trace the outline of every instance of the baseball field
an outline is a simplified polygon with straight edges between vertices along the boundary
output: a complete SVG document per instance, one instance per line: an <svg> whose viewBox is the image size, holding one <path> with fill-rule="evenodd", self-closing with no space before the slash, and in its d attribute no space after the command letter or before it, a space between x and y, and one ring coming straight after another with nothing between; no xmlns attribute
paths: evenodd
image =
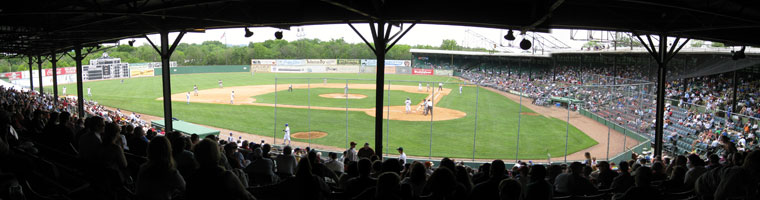
<svg viewBox="0 0 760 200"><path fill-rule="evenodd" d="M284 124L288 123L294 136L292 140L342 148L350 141L374 143L374 114L375 101L374 74L337 74L239 73L207 73L196 74L172 75L173 116L180 120L252 134L276 138L278 144L282 142ZM396 147L403 147L409 156L471 158L485 159L522 159L546 159L548 155L559 157L565 155L566 120L546 116L519 104L516 100L487 89L466 85L459 94L460 79L445 76L396 75L390 74L385 76L390 85L386 84L385 117L391 116L383 125L387 152L396 155ZM96 101L103 105L155 116L163 116L161 76L128 79L85 82L84 89L91 88L93 97L84 97ZM568 154L584 150L599 143L574 126L570 125L567 144ZM423 99L434 99L433 115L423 115L423 109L419 105ZM309 138L301 136L295 137L298 132L316 131L327 133ZM413 101L410 114L404 110L404 101L408 98ZM68 88L68 95L76 95L75 85L63 85ZM199 87L199 96L193 96L193 84ZM438 82L444 82L443 90L438 90ZM230 102L232 90L235 94L234 102ZM186 96L188 91L191 95L189 105ZM219 87L217 80L222 80L224 87ZM425 88L429 81L432 92ZM523 104L530 104L530 100L524 99ZM344 93L347 86L348 98Z"/></svg>

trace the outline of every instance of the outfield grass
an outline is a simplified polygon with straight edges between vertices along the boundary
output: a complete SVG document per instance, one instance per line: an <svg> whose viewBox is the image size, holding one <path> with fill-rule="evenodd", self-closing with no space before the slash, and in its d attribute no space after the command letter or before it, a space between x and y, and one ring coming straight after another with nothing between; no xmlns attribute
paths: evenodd
<svg viewBox="0 0 760 200"><path fill-rule="evenodd" d="M313 88L309 89L295 89L291 92L283 91L276 93L278 98L276 103L287 105L297 105L306 106L310 104L312 106L337 107L346 107L347 99L319 97L319 94L337 93L340 94L344 93L344 89L338 88ZM367 96L366 98L358 99L348 99L351 105L350 108L375 108L375 90L359 89L349 89L349 94L359 94ZM390 99L391 106L402 106L407 97L413 100L414 105L427 97L427 94L412 93L396 90L391 90ZM275 92L254 96L257 103L275 103Z"/></svg>
<svg viewBox="0 0 760 200"><path fill-rule="evenodd" d="M518 115L520 108L519 104L491 91L481 89L477 93L475 87L465 87L463 95L458 94L458 79L438 76L386 75L386 80L396 84L417 86L418 82L403 82L398 80L453 82L443 87L452 89L452 93L442 98L436 106L466 111L467 116L459 119L442 121L431 122L392 121L384 124L386 151L395 155L395 148L402 146L408 155L422 156L472 158L474 141L475 158L492 159L516 159L518 119L520 132L519 159L546 159L547 153L555 157L564 155L566 121L535 115ZM181 120L265 136L274 136L280 141L284 124L289 123L293 133L310 130L327 132L328 136L310 141L314 143L343 147L350 141L374 143L374 118L362 112L344 111L312 110L278 107L276 111L277 121L275 126L275 108L249 105L237 105L173 102L173 116ZM109 80L84 83L84 89L92 88L93 99L101 104L157 116L163 116L162 102L156 99L162 96L160 76L128 79L122 83L118 80ZM374 74L290 74L256 73L254 78L250 73L211 73L203 74L172 75L172 86L174 93L192 90L194 83L202 90L218 87L217 80L222 79L225 86L264 85L274 84L276 75L278 84L295 83L307 83L307 79L286 79L294 77L311 77L311 83L323 83L321 78L374 79ZM568 136L568 154L596 145L595 141L571 125ZM341 88L337 92L327 88L312 90L311 105L344 107L347 101L341 99L320 98L317 91L328 93L343 93ZM374 90L353 90L350 92L368 95L367 99L348 99L348 108L365 108L374 107ZM289 96L278 96L278 104L286 102L297 105L303 103L305 90L297 89ZM392 90L390 99L391 105L399 105L406 96L422 95L424 99L424 95ZM375 82L366 80L349 80L349 84ZM477 135L475 135L476 97L480 101L477 105ZM75 85L66 85L70 94L75 94ZM345 83L348 81L331 79L327 83ZM534 112L522 106L522 112ZM309 140L294 139L305 142ZM430 84L437 87L436 83Z"/></svg>

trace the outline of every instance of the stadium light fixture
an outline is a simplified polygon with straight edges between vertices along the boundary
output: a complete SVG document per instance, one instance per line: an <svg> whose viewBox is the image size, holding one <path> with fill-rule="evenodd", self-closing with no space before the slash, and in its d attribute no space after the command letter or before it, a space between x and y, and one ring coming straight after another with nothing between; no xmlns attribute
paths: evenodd
<svg viewBox="0 0 760 200"><path fill-rule="evenodd" d="M128 41L129 46L134 46L134 43L137 41L133 39L133 40Z"/></svg>
<svg viewBox="0 0 760 200"><path fill-rule="evenodd" d="M245 35L243 35L247 38L248 38L254 35L255 34L251 31L250 31L248 27L245 27Z"/></svg>
<svg viewBox="0 0 760 200"><path fill-rule="evenodd" d="M520 48L524 50L526 50L530 49L532 45L530 41L526 39L525 34L526 36L526 32L524 31L520 34L523 36L523 40L520 43Z"/></svg>
<svg viewBox="0 0 760 200"><path fill-rule="evenodd" d="M746 46L742 46L742 48L738 51L734 52L732 51L733 54L732 57L733 60L737 60L746 58L745 51Z"/></svg>
<svg viewBox="0 0 760 200"><path fill-rule="evenodd" d="M283 38L283 34L282 31L278 31L274 33L275 37L275 38L279 40Z"/></svg>
<svg viewBox="0 0 760 200"><path fill-rule="evenodd" d="M514 35L512 30L510 29L506 35L505 34L504 39L505 39L509 41L514 41L516 39Z"/></svg>

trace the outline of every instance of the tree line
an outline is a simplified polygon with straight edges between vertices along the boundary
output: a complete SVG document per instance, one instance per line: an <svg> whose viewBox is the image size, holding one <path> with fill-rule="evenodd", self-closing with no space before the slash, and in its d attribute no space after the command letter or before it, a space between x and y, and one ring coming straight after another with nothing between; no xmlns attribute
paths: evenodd
<svg viewBox="0 0 760 200"><path fill-rule="evenodd" d="M181 66L198 65L248 65L252 59L374 59L376 55L363 43L347 43L343 38L324 41L317 39L300 39L295 41L277 40L269 40L256 43L252 42L247 45L235 46L226 45L218 41L206 41L200 44L179 43L170 60L175 61ZM150 44L135 47L124 44L105 49L99 52L87 55L82 61L83 65L87 65L89 60L101 57L103 52L108 53L110 57L121 58L122 62L133 63L160 62L160 57ZM396 44L386 55L386 59L404 60L411 59L410 49L432 49L478 51L487 51L482 48L470 48L461 46L454 40L443 40L440 46ZM0 72L19 71L29 70L28 57L0 59ZM70 67L75 66L74 60L68 56L63 56L57 63L57 67ZM43 68L51 68L52 64L48 61L43 62ZM37 65L35 60L34 69Z"/></svg>

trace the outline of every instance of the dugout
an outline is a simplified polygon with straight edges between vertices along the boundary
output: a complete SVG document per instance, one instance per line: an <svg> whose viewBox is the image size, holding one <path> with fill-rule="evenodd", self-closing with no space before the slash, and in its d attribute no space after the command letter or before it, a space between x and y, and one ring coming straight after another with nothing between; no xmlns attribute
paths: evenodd
<svg viewBox="0 0 760 200"><path fill-rule="evenodd" d="M220 131L208 128L202 126L187 122L179 120L174 120L173 122L174 130L189 135L194 134L198 134L199 138L203 138L209 135L219 136ZM151 126L155 128L161 128L161 129L165 128L165 124L164 120L151 120Z"/></svg>

